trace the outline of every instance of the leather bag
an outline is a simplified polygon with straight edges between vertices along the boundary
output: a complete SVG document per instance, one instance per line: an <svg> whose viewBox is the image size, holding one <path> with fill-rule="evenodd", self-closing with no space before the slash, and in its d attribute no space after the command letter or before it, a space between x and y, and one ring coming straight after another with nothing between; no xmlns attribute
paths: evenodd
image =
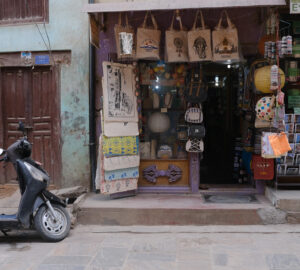
<svg viewBox="0 0 300 270"><path fill-rule="evenodd" d="M204 137L205 137L205 127L202 125L192 125L188 127L188 137L191 138L196 138L200 139Z"/></svg>
<svg viewBox="0 0 300 270"><path fill-rule="evenodd" d="M200 139L194 138L192 138L188 140L186 144L186 151L189 152L200 153L204 151L204 144L202 140Z"/></svg>

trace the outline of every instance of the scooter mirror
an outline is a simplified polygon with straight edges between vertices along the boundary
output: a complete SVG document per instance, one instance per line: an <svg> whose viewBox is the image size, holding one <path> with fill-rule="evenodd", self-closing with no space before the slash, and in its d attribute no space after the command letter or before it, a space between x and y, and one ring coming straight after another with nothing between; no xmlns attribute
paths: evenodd
<svg viewBox="0 0 300 270"><path fill-rule="evenodd" d="M25 130L25 126L23 122L21 120L19 123L18 130L23 132L24 134Z"/></svg>
<svg viewBox="0 0 300 270"><path fill-rule="evenodd" d="M0 156L4 153L4 149L0 148Z"/></svg>

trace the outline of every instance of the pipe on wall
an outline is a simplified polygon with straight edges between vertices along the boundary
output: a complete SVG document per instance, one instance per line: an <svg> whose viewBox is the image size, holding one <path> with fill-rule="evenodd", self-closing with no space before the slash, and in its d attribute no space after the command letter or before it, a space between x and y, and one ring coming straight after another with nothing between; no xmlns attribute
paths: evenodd
<svg viewBox="0 0 300 270"><path fill-rule="evenodd" d="M94 47L90 42L89 47L89 146L90 164L91 162L90 171L91 178L90 183L91 189L92 191L96 191L95 183L96 169L96 138L95 115L95 49ZM89 0L89 3L94 3L94 0Z"/></svg>

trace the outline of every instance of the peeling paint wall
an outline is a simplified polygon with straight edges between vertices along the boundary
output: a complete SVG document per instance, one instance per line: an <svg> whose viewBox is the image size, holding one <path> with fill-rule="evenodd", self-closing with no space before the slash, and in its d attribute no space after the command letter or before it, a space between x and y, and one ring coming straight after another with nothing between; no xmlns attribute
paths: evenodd
<svg viewBox="0 0 300 270"><path fill-rule="evenodd" d="M89 187L90 172L89 149L89 94L88 90L89 76L89 46L88 15L82 11L82 6L88 2L88 0L49 0L49 22L46 26L50 41L52 50L71 50L71 64L61 66L60 82L61 106L61 130L62 152L62 173L61 186L66 187L82 184ZM30 25L0 26L0 52L29 51L46 51L47 49L35 24ZM42 23L39 27L46 41L47 39Z"/></svg>

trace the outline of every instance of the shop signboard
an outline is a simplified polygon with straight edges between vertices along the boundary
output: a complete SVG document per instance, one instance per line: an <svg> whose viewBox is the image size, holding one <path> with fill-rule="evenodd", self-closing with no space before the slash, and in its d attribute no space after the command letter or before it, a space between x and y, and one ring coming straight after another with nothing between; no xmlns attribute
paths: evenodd
<svg viewBox="0 0 300 270"><path fill-rule="evenodd" d="M300 14L300 0L290 0L290 13L293 14Z"/></svg>

